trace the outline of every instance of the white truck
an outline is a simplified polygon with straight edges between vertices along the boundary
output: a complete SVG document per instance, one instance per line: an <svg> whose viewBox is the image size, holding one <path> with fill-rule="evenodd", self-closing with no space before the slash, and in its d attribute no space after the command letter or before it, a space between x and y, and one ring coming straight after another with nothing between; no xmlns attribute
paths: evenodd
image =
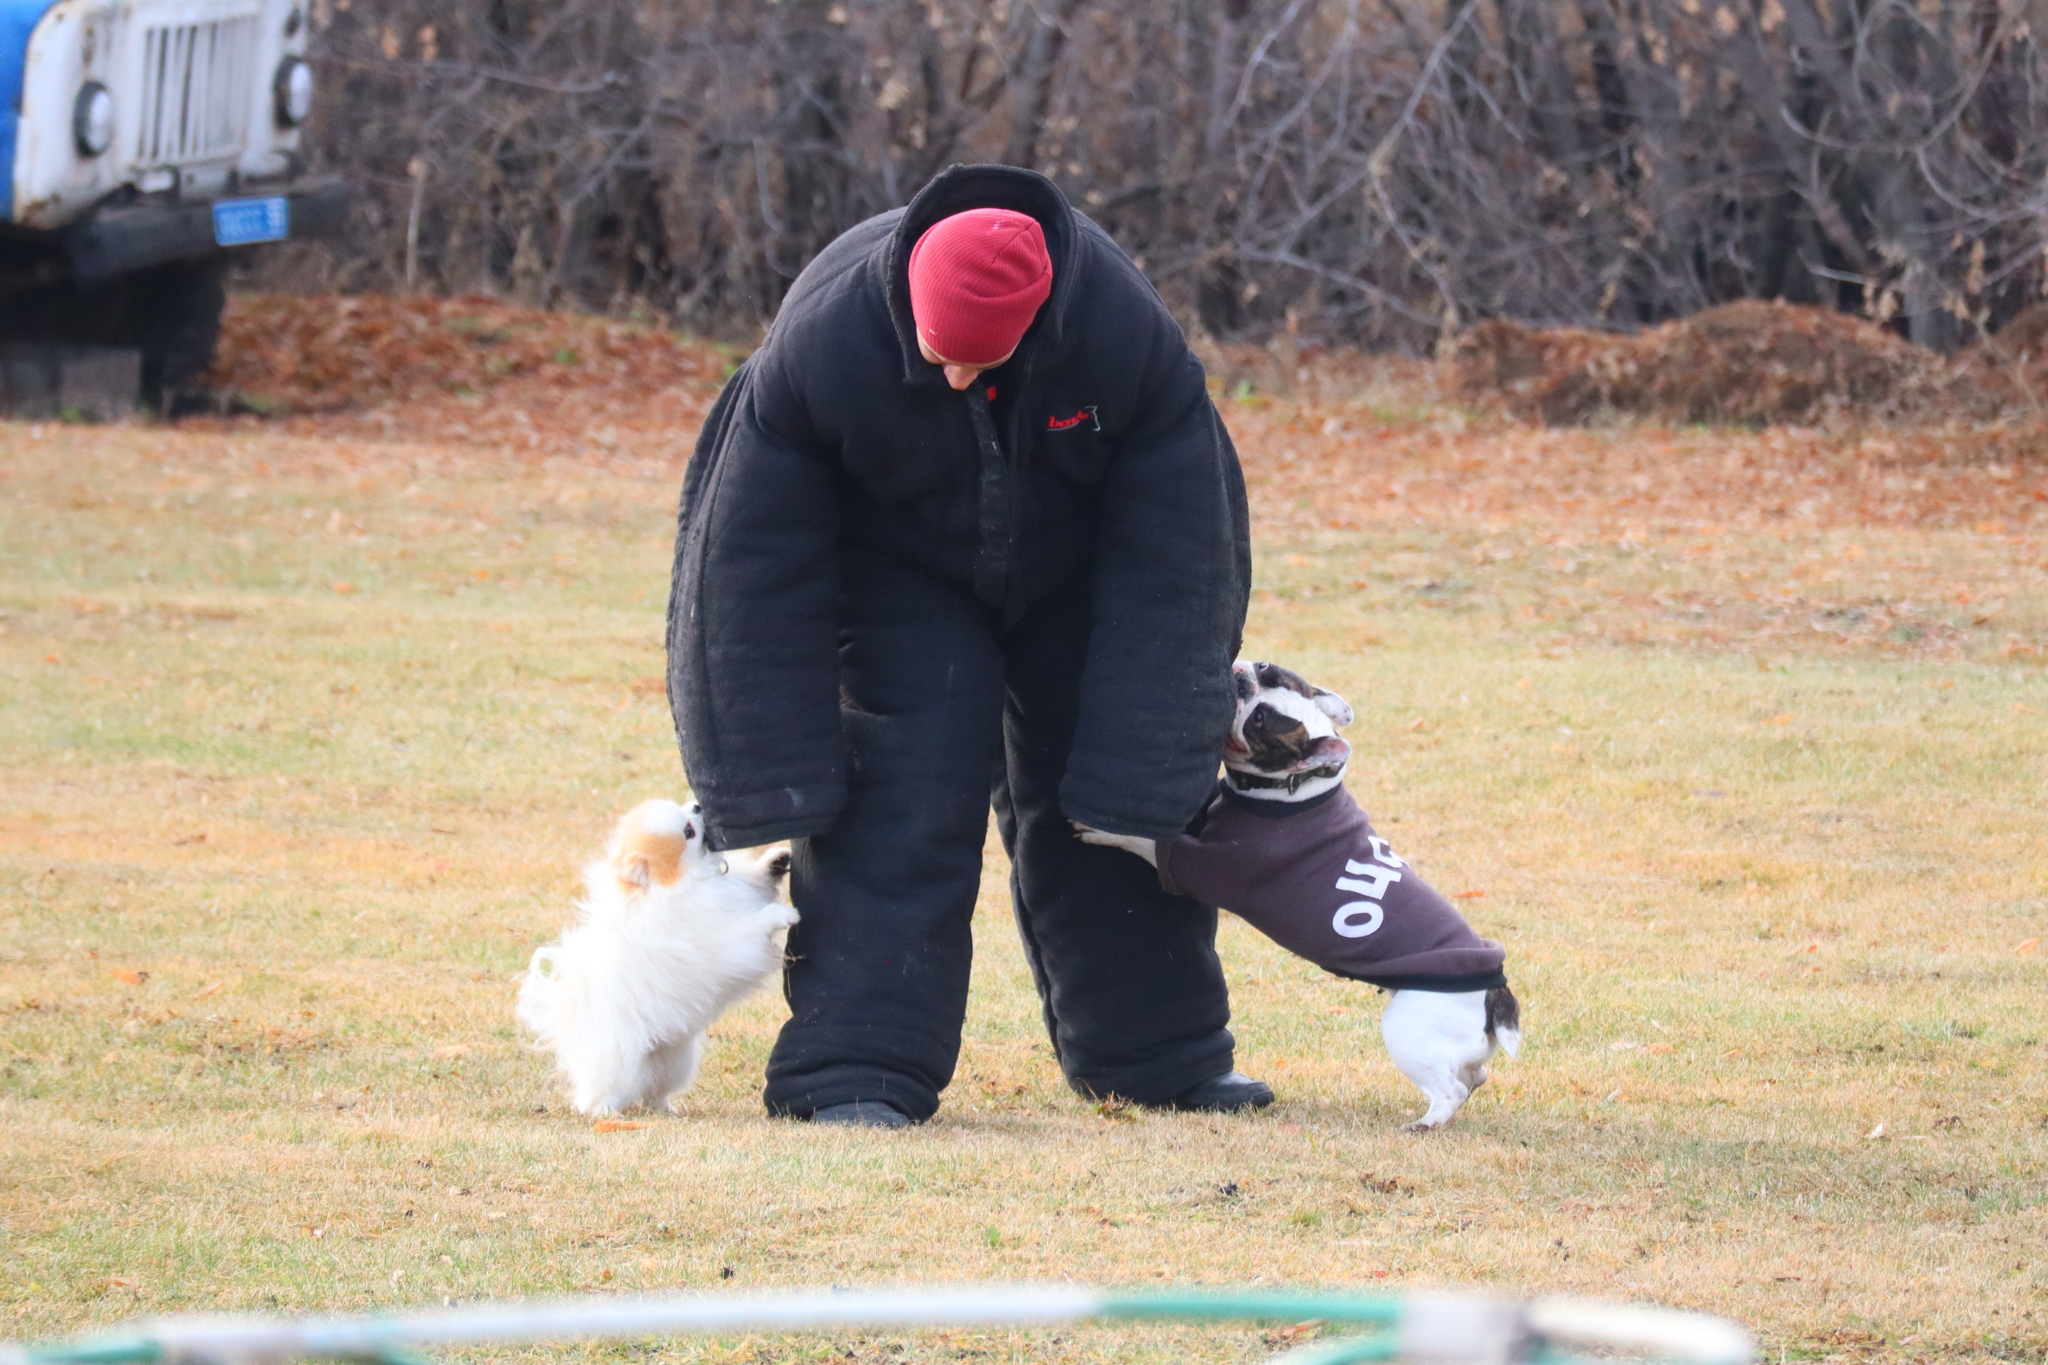
<svg viewBox="0 0 2048 1365"><path fill-rule="evenodd" d="M230 253L263 243L336 233L346 218L350 196L344 184L311 176L299 152L300 130L314 102L314 73L305 56L309 23L301 0L0 0L0 344L117 347L139 352L141 397L151 404L174 404L204 371L216 345Z"/></svg>

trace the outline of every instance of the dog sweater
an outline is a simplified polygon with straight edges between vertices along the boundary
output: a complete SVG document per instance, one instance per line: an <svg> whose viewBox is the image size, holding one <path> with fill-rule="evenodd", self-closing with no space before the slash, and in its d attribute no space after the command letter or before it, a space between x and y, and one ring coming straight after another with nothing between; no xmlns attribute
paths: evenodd
<svg viewBox="0 0 2048 1365"><path fill-rule="evenodd" d="M1282 946L1334 974L1385 987L1455 992L1504 987L1504 948L1476 934L1447 899L1421 879L1374 831L1365 813L1341 785L1307 802L1261 801L1241 795L1224 786L1205 810L1197 833L1157 843L1159 877L1165 889L1235 913Z"/></svg>

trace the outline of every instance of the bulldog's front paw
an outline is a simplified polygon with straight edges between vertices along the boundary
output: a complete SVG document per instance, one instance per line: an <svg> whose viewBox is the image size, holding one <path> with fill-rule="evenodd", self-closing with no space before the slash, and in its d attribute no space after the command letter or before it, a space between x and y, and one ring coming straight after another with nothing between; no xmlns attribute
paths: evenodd
<svg viewBox="0 0 2048 1365"><path fill-rule="evenodd" d="M1091 845L1120 849L1139 856L1152 866L1157 867L1156 841L1148 838L1116 834L1096 829L1077 821L1071 821L1072 826L1081 841Z"/></svg>

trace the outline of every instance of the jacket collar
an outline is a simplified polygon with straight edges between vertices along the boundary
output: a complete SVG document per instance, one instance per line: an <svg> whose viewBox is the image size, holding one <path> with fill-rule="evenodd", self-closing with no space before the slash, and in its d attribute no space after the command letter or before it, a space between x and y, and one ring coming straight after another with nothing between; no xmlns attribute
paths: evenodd
<svg viewBox="0 0 2048 1365"><path fill-rule="evenodd" d="M955 165L934 178L913 199L899 220L884 260L886 304L904 356L904 379L910 384L944 384L943 371L922 359L911 310L907 273L910 250L928 228L945 217L974 208L1002 208L1028 213L1040 222L1053 268L1053 290L1020 344L1019 350L1045 340L1057 342L1063 333L1063 321L1075 284L1075 265L1079 258L1076 216L1059 189L1044 175L1027 169L996 165Z"/></svg>

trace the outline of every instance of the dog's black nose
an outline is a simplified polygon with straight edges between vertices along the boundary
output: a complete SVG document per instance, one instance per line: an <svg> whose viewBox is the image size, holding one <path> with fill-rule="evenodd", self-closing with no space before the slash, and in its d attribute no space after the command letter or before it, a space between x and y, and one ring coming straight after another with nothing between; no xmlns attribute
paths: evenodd
<svg viewBox="0 0 2048 1365"><path fill-rule="evenodd" d="M789 874L792 859L789 851L785 850L776 854L771 860L768 866L768 873L771 879L779 879Z"/></svg>

